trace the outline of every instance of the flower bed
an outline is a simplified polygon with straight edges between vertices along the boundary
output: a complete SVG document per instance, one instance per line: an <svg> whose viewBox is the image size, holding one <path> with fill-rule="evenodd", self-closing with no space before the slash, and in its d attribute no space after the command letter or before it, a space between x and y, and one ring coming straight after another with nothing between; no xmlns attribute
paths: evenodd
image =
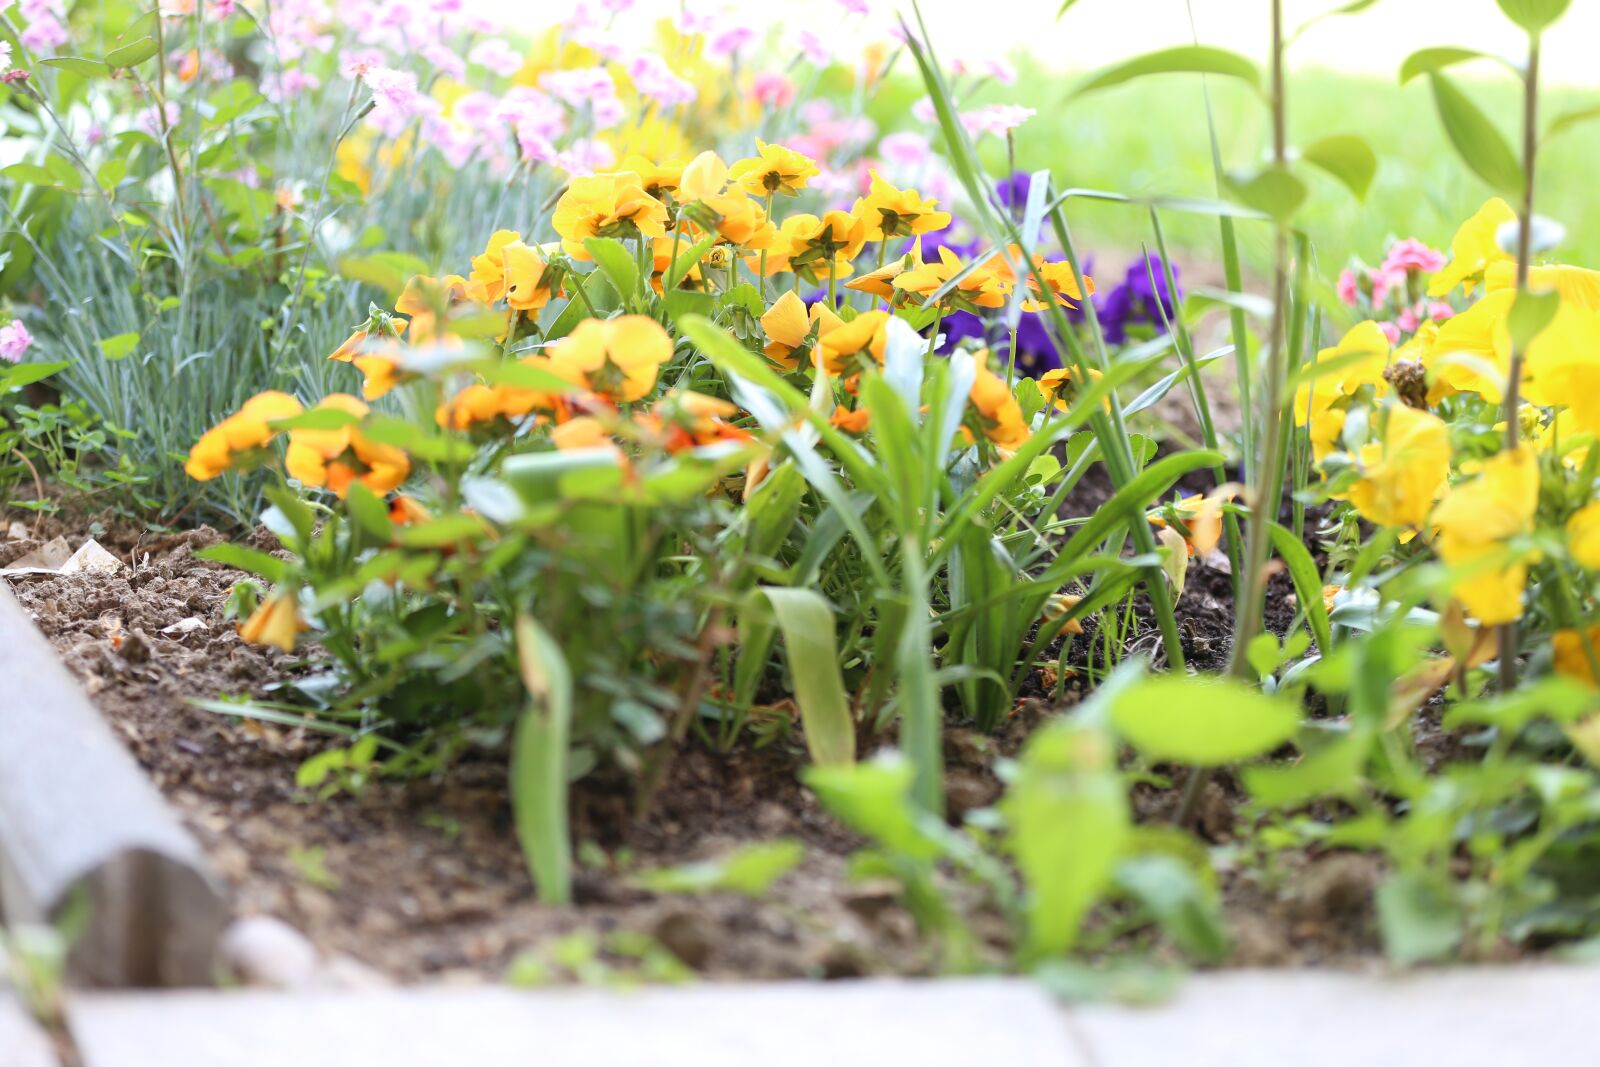
<svg viewBox="0 0 1600 1067"><path fill-rule="evenodd" d="M1274 134L1269 162L1217 174L1218 200L1078 190L1051 169L993 179L988 164L1013 157L1033 112L993 93L1011 71L951 63L919 22L840 62L814 33L768 49L738 20L681 12L646 46L588 9L514 47L451 5L235 6L98 17L107 47L72 56L63 10L28 4L6 79L31 157L11 164L7 272L39 305L0 331L8 485L35 487L10 537L19 557L48 516L105 504L110 521L59 528L110 538L130 570L16 575L21 597L234 884L239 911L288 917L322 947L407 979L460 972L524 981L1023 971L1070 992L1149 965L1505 958L1595 933L1586 871L1597 845L1595 586L1600 274L1559 260L1560 226L1536 216L1538 47L1557 0L1501 4L1530 41L1521 160L1453 79L1462 50L1419 51L1402 77L1426 76L1449 139L1491 195L1454 233L1399 240L1325 284L1303 212L1318 174L1366 197L1379 163L1362 138L1339 130L1289 145L1282 18L1275 2L1270 76L1246 58L1197 44L1110 66L1073 86L1073 101L1148 75L1208 75L1262 88ZM1073 229L1089 208L1147 216L1147 247L1095 272ZM1182 213L1216 221L1216 247L1172 254L1162 220ZM922 99L880 132L860 112L911 84Z"/></svg>

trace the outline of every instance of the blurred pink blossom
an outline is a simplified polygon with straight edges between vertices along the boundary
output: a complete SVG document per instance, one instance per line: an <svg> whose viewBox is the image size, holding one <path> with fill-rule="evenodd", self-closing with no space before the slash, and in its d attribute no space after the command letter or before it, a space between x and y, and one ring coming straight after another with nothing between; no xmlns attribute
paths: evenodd
<svg viewBox="0 0 1600 1067"><path fill-rule="evenodd" d="M763 72L756 75L752 87L752 92L757 101L770 111L783 108L793 101L795 93L795 85L785 74L778 72Z"/></svg>
<svg viewBox="0 0 1600 1067"><path fill-rule="evenodd" d="M1002 136L1015 129L1037 113L1035 109L1018 105L992 104L960 115L960 119L970 135L977 136L991 134Z"/></svg>
<svg viewBox="0 0 1600 1067"><path fill-rule="evenodd" d="M468 54L468 61L480 66L501 77L510 77L523 67L523 58L504 41L498 38L490 38L475 45Z"/></svg>
<svg viewBox="0 0 1600 1067"><path fill-rule="evenodd" d="M1456 309L1446 301L1432 301L1427 306L1428 317L1436 322L1444 321L1453 317L1456 313Z"/></svg>
<svg viewBox="0 0 1600 1067"><path fill-rule="evenodd" d="M832 60L832 51L819 34L810 30L801 30L797 37L797 44L806 61L819 68L828 66Z"/></svg>
<svg viewBox="0 0 1600 1067"><path fill-rule="evenodd" d="M419 53L442 74L458 82L466 80L466 65L456 51L448 45L436 40L431 40L420 46Z"/></svg>
<svg viewBox="0 0 1600 1067"><path fill-rule="evenodd" d="M1336 285L1336 292L1339 300L1349 306L1355 306L1358 300L1359 292L1357 276L1353 269L1347 267L1339 274Z"/></svg>
<svg viewBox="0 0 1600 1067"><path fill-rule="evenodd" d="M1408 334L1416 331L1420 323L1417 313L1413 308L1408 307L1401 310L1395 321L1401 331Z"/></svg>
<svg viewBox="0 0 1600 1067"><path fill-rule="evenodd" d="M1401 338L1401 329L1393 322L1386 321L1378 324L1380 329L1384 334L1391 345L1395 345L1399 343Z"/></svg>
<svg viewBox="0 0 1600 1067"><path fill-rule="evenodd" d="M903 131L887 135L879 142L879 150L885 160L906 167L918 167L928 159L931 153L930 142L922 134L911 131Z"/></svg>
<svg viewBox="0 0 1600 1067"><path fill-rule="evenodd" d="M554 163L573 177L585 177L612 165L615 161L614 153L608 146L601 142L584 139L574 141L567 149L557 153Z"/></svg>
<svg viewBox="0 0 1600 1067"><path fill-rule="evenodd" d="M22 321L18 319L0 328L0 360L12 363L18 363L34 342L32 336Z"/></svg>
<svg viewBox="0 0 1600 1067"><path fill-rule="evenodd" d="M628 73L638 91L667 107L683 105L693 102L697 95L694 85L673 72L664 59L652 53L641 53L628 64Z"/></svg>

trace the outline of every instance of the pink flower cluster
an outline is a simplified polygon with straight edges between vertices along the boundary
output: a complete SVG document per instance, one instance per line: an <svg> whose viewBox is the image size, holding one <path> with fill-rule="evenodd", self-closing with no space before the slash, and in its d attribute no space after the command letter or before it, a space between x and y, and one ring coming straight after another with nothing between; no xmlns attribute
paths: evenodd
<svg viewBox="0 0 1600 1067"><path fill-rule="evenodd" d="M1388 316L1378 324L1392 343L1398 343L1403 336L1414 333L1427 321L1442 321L1453 316L1456 310L1448 302L1413 299L1412 293L1420 288L1414 284L1420 276L1433 273L1445 266L1447 259L1443 253L1414 238L1405 238L1391 244L1381 265L1376 268L1346 268L1339 275L1336 285L1337 297L1353 308L1365 301L1375 315Z"/></svg>

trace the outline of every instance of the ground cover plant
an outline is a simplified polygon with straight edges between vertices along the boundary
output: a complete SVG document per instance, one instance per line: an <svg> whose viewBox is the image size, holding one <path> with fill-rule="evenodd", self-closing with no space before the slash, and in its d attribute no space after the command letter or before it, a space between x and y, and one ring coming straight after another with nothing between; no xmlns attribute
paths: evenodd
<svg viewBox="0 0 1600 1067"><path fill-rule="evenodd" d="M886 44L839 56L814 31L766 40L732 16L679 12L645 45L620 43L631 4L613 3L507 37L445 3L345 9L198 2L184 10L67 12L42 0L8 14L7 120L25 155L6 167L6 285L17 316L0 330L0 487L42 510L100 504L158 534L207 520L225 532L194 555L243 574L194 597L273 658L250 663L245 692L184 693L207 711L313 737L292 773L308 821L342 798L493 765L509 815L502 837L547 906L581 905L586 868L624 866L583 833L596 780L644 823L683 775L784 754L782 795L813 797L850 844L849 876L891 888L933 970L1034 972L1073 994L1148 961L1220 964L1245 955L1228 901L1284 899L1289 871L1362 862L1357 942L1401 965L1588 945L1598 928L1590 873L1600 840L1595 574L1600 568L1600 274L1570 259L1562 222L1538 214L1542 146L1600 112L1541 113L1539 43L1567 7L1561 0L1500 0L1526 53L1497 64L1521 105L1514 139L1463 90L1458 68L1497 60L1459 47L1419 46L1398 78L1427 84L1443 139L1481 206L1446 232L1396 236L1330 261L1307 222L1319 182L1355 204L1372 194L1381 161L1359 129L1290 130L1292 40L1274 0L1267 64L1201 43L1152 53L1055 85L1070 112L1150 79L1238 89L1270 136L1265 159L1224 157L1226 109L1207 115L1209 189L1147 195L1084 186L1069 165L1016 169L1043 154L1005 64L980 69L925 31L914 5L886 23ZM762 894L806 861L803 845L764 839L711 861L627 871L634 891ZM682 973L657 944L576 940L515 968L525 981L625 957L655 978ZM1138 248L1088 250L1078 224L1105 212ZM963 748L981 753L982 797L960 794ZM333 880L306 851L296 862L311 883Z"/></svg>

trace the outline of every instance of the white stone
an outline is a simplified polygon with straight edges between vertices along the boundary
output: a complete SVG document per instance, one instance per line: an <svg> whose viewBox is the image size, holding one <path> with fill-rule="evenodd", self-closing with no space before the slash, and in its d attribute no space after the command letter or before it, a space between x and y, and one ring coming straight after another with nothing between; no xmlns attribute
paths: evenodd
<svg viewBox="0 0 1600 1067"><path fill-rule="evenodd" d="M0 983L0 1063L7 1067L56 1067L57 1062L46 1035L27 1014L8 988Z"/></svg>
<svg viewBox="0 0 1600 1067"><path fill-rule="evenodd" d="M622 992L587 989L524 992L498 988L406 988L380 992L95 994L75 996L69 1004L69 1021L85 1067L282 1067L442 1067L898 1067L1089 1067L1072 1048L1058 1008L1036 986L1017 980L974 979L915 983L886 981L703 986Z"/></svg>
<svg viewBox="0 0 1600 1067"><path fill-rule="evenodd" d="M222 958L245 984L280 989L295 989L308 987L316 980L320 967L318 955L313 945L297 930L279 919L268 916L248 916L234 921L223 935L221 949Z"/></svg>
<svg viewBox="0 0 1600 1067"><path fill-rule="evenodd" d="M1394 977L1311 971L1243 971L1197 976L1187 981L1174 1001L1149 1008L1087 1004L1069 1009L1066 1017L1076 1040L1098 1067L1501 1067L1559 1067L1600 1064L1600 1032L1591 1015L1600 999L1600 967L1548 965L1535 967L1465 968Z"/></svg>

